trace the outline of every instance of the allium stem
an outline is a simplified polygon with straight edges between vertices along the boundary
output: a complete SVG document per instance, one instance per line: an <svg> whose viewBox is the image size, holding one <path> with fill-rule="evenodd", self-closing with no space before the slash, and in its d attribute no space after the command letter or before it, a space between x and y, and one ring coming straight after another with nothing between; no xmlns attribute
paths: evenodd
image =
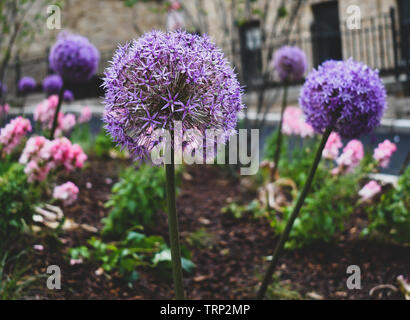
<svg viewBox="0 0 410 320"><path fill-rule="evenodd" d="M176 300L184 300L184 292L182 275L181 254L179 239L178 220L176 208L175 189L175 174L174 157L174 153L172 150L171 155L171 164L165 164L166 176L166 185L168 208L168 218L171 252L173 275L175 295Z"/></svg>
<svg viewBox="0 0 410 320"><path fill-rule="evenodd" d="M258 292L257 297L260 300L264 298L265 294L270 283L281 253L283 249L284 245L288 238L291 230L296 219L308 193L314 177L316 171L320 162L322 155L322 153L331 132L332 132L332 128L328 128L323 135L321 140L320 145L317 151L312 165L310 169L309 174L302 191L299 196L297 200L296 204L288 221L285 229L281 235L279 241L276 246L272 258L272 260L268 269L265 274L262 284Z"/></svg>
<svg viewBox="0 0 410 320"><path fill-rule="evenodd" d="M58 97L58 102L54 116L52 127L50 134L50 140L53 140L57 126L58 119L58 115L60 111L63 99L64 91L65 91L64 84L63 84L60 89Z"/></svg>
<svg viewBox="0 0 410 320"><path fill-rule="evenodd" d="M283 137L282 130L284 113L287 105L287 101L288 85L289 84L285 83L284 88L282 103L280 117L279 125L277 131L277 136L276 147L274 157L274 168L271 175L272 182L275 178L279 163L281 148Z"/></svg>

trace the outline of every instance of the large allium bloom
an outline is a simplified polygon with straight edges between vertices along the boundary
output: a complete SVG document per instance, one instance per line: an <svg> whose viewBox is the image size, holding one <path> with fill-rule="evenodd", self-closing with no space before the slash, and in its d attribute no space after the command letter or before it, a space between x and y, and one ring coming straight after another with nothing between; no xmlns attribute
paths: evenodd
<svg viewBox="0 0 410 320"><path fill-rule="evenodd" d="M323 63L318 69L311 72L307 78L301 92L300 103L307 117L307 122L311 124L316 131L320 133L324 132L326 128L331 127L344 138L353 138L368 133L374 128L379 125L386 106L386 92L377 70L373 70L364 64L350 59L346 61L328 61Z"/></svg>
<svg viewBox="0 0 410 320"><path fill-rule="evenodd" d="M29 120L19 116L19 117L12 119L5 127L0 130L0 145L7 154L10 154L20 143L26 134L32 130L32 128Z"/></svg>
<svg viewBox="0 0 410 320"><path fill-rule="evenodd" d="M21 78L18 84L18 89L20 93L26 94L31 92L34 91L34 90L36 86L36 82L34 78L30 77L24 77L22 78Z"/></svg>
<svg viewBox="0 0 410 320"><path fill-rule="evenodd" d="M397 151L397 145L393 143L386 139L384 142L380 143L376 149L374 151L373 157L376 161L381 167L385 168L389 165L390 159L393 154L393 153Z"/></svg>
<svg viewBox="0 0 410 320"><path fill-rule="evenodd" d="M53 198L63 201L64 205L70 205L74 203L77 199L78 194L79 192L79 188L73 183L69 181L62 185L58 186L55 187L53 191Z"/></svg>
<svg viewBox="0 0 410 320"><path fill-rule="evenodd" d="M58 75L48 75L43 81L43 88L45 92L49 95L56 94L58 94L63 84L62 78Z"/></svg>
<svg viewBox="0 0 410 320"><path fill-rule="evenodd" d="M158 141L150 136L151 132L157 128L173 129L173 121L181 121L183 130L196 129L203 134L207 128L219 130L221 135L226 139L234 132L237 122L237 114L244 107L241 101L242 89L233 70L220 49L206 36L192 35L183 31L167 32L153 31L130 43L118 48L110 67L106 70L104 79L106 112L103 118L108 131L116 142L125 147L137 158L145 158ZM184 141L186 145L192 141Z"/></svg>
<svg viewBox="0 0 410 320"><path fill-rule="evenodd" d="M69 90L65 90L63 94L63 100L67 102L71 102L74 101L75 98L73 92Z"/></svg>
<svg viewBox="0 0 410 320"><path fill-rule="evenodd" d="M307 69L307 59L305 54L302 50L297 47L291 46L283 46L274 53L273 61L273 65L281 81L297 81L302 79Z"/></svg>
<svg viewBox="0 0 410 320"><path fill-rule="evenodd" d="M57 41L51 49L49 57L50 67L64 79L72 82L87 81L96 73L100 57L99 53L95 46L89 42L87 38L80 35L66 33L65 31L59 34Z"/></svg>

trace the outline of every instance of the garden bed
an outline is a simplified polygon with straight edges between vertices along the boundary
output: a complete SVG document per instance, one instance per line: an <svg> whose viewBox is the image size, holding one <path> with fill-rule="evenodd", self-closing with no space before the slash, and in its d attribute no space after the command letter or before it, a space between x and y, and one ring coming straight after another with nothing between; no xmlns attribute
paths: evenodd
<svg viewBox="0 0 410 320"><path fill-rule="evenodd" d="M256 287L267 265L262 257L270 254L276 238L268 221L263 218L256 219L246 215L239 219L220 212L228 199L247 201L255 198L236 179L229 176L225 170L216 166L188 166L183 175L182 187L177 201L182 242L192 253L192 260L196 266L193 272L184 276L186 292L189 299L245 299L254 298ZM398 294L369 296L369 289L382 284L396 285L396 277L400 275L410 276L410 248L391 244L383 244L360 238L360 231L366 224L366 216L357 209L345 233L337 235L337 244L319 244L292 251L287 251L280 261L280 267L270 293L275 298L355 299L400 298ZM53 291L39 285L32 293L38 298L63 299L168 299L173 296L172 281L152 269L140 271L140 278L131 289L119 277L100 272L97 266L85 261L81 264L69 265L68 248L84 244L93 234L81 229L72 231L63 231L59 236L62 243L58 245L46 239L40 239L45 250L32 253L31 259L32 263L31 274L45 274L47 266L54 264L60 266L62 271L62 289ZM65 216L78 222L101 228L101 219L108 214L108 209L103 206L111 194L111 189L124 162L119 160L103 160L95 158L90 160L85 171L75 173L69 178L80 188L79 201L73 206L65 209ZM362 290L347 290L346 283L348 276L346 270L349 265L359 265L362 273ZM160 213L159 222L151 232L167 239L168 229L165 213Z"/></svg>

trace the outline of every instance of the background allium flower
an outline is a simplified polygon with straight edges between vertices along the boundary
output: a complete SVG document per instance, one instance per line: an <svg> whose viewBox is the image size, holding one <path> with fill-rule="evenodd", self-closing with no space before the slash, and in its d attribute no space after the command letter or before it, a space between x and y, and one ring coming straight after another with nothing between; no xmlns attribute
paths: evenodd
<svg viewBox="0 0 410 320"><path fill-rule="evenodd" d="M32 130L32 128L29 120L19 116L19 117L12 119L5 127L0 130L0 144L3 148L4 152L10 154L20 143L26 134Z"/></svg>
<svg viewBox="0 0 410 320"><path fill-rule="evenodd" d="M274 53L273 61L273 65L281 81L296 81L302 79L307 69L307 59L305 54L302 50L297 47L291 46L283 46Z"/></svg>
<svg viewBox="0 0 410 320"><path fill-rule="evenodd" d="M379 125L386 106L386 92L382 82L377 71L371 69L363 63L357 62L350 59L346 61L328 61L323 63L318 69L311 72L308 77L302 89L300 99L300 103L307 117L307 122L310 123L317 132L323 133L325 129L332 126L334 131L339 133L344 138L353 138L368 133L374 128Z"/></svg>
<svg viewBox="0 0 410 320"><path fill-rule="evenodd" d="M190 34L183 31L167 32L153 31L118 49L110 66L106 71L104 80L106 112L103 118L106 124L106 128L116 142L129 149L135 158L144 158L158 141L151 137L152 131L157 128L173 129L173 121L182 121L182 130L195 129L202 133L209 128L221 131L220 136L227 138L233 133L237 123L237 113L244 108L241 101L242 90L235 74L222 52L208 37ZM184 143L191 144L190 140Z"/></svg>
<svg viewBox="0 0 410 320"><path fill-rule="evenodd" d="M377 194L381 192L381 187L376 181L372 180L363 187L358 193L361 198L361 201L366 201L372 198Z"/></svg>
<svg viewBox="0 0 410 320"><path fill-rule="evenodd" d="M70 34L66 32L60 33L56 42L50 52L49 59L50 67L62 77L62 78L71 82L86 81L90 79L95 74L97 70L100 56L98 51L94 45L90 43L88 39L80 35Z"/></svg>
<svg viewBox="0 0 410 320"><path fill-rule="evenodd" d="M74 94L69 90L65 90L63 96L63 100L67 102L71 102L74 101L75 97L74 99Z"/></svg>
<svg viewBox="0 0 410 320"><path fill-rule="evenodd" d="M289 135L296 135L300 136L304 138L308 136L311 138L314 134L313 128L308 124L305 121L303 113L301 109L296 107L287 107L284 113L283 118L283 125L282 130L284 134Z"/></svg>
<svg viewBox="0 0 410 320"><path fill-rule="evenodd" d="M34 90L36 86L36 82L34 78L30 77L24 77L22 78L21 78L18 84L18 89L20 93L26 94L31 92L34 91Z"/></svg>
<svg viewBox="0 0 410 320"><path fill-rule="evenodd" d="M44 92L45 92L49 95L56 94L58 94L63 84L62 78L58 75L50 75L45 78L42 83Z"/></svg>
<svg viewBox="0 0 410 320"><path fill-rule="evenodd" d="M0 82L0 98L4 96L5 96L5 95L7 92L7 87L4 83Z"/></svg>
<svg viewBox="0 0 410 320"><path fill-rule="evenodd" d="M347 172L352 172L360 163L364 156L364 151L363 144L358 140L351 140L346 146L343 150L343 152L340 156L336 161L339 166L339 170Z"/></svg>
<svg viewBox="0 0 410 320"><path fill-rule="evenodd" d="M330 135L323 151L323 157L327 159L335 160L338 157L340 148L343 146L340 136L335 132L332 132Z"/></svg>
<svg viewBox="0 0 410 320"><path fill-rule="evenodd" d="M64 205L70 205L74 203L77 199L79 191L78 187L73 183L69 181L62 185L58 186L55 187L53 191L53 198L63 201Z"/></svg>
<svg viewBox="0 0 410 320"><path fill-rule="evenodd" d="M397 145L393 143L386 139L384 142L380 143L376 149L374 151L373 157L376 161L381 167L385 168L389 165L390 159L393 154L393 153L397 151Z"/></svg>
<svg viewBox="0 0 410 320"><path fill-rule="evenodd" d="M78 122L81 123L85 123L90 121L92 117L92 113L91 108L86 106L81 111L81 113L78 119Z"/></svg>

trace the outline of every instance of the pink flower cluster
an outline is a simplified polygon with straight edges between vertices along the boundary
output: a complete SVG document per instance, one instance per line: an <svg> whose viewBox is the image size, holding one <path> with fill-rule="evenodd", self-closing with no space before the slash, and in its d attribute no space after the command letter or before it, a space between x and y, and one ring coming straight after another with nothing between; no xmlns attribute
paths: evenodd
<svg viewBox="0 0 410 320"><path fill-rule="evenodd" d="M1 129L0 134L0 145L2 145L4 151L9 155L14 149L14 148L18 146L26 134L32 130L32 128L29 120L19 116L8 123L5 127Z"/></svg>
<svg viewBox="0 0 410 320"><path fill-rule="evenodd" d="M303 113L301 109L296 107L287 107L284 113L283 120L283 128L282 130L284 134L289 135L296 135L300 136L304 138L307 137L311 137L314 135L314 131L312 127L308 124L306 122L304 118Z"/></svg>
<svg viewBox="0 0 410 320"><path fill-rule="evenodd" d="M55 113L58 103L58 96L52 94L48 99L37 105L37 106L34 112L34 121L42 123L42 128L50 130L52 127L53 122ZM76 117L72 114L64 115L63 111L58 113L57 119L57 123L56 136L60 136L63 132L67 132L71 130L75 126L76 122Z"/></svg>
<svg viewBox="0 0 410 320"><path fill-rule="evenodd" d="M8 104L6 104L3 106L0 105L0 117L5 116L9 113L10 108Z"/></svg>
<svg viewBox="0 0 410 320"><path fill-rule="evenodd" d="M31 182L36 181L43 181L51 170L61 167L68 171L72 171L76 168L81 168L88 157L77 143L73 145L66 137L59 138L51 141L41 136L37 136L31 138L28 140L20 158L19 162L26 165L25 172L28 176L28 180Z"/></svg>
<svg viewBox="0 0 410 320"><path fill-rule="evenodd" d="M361 197L361 201L365 201L369 200L375 196L377 194L381 192L381 187L376 181L372 180L363 187L359 192L359 196Z"/></svg>
<svg viewBox="0 0 410 320"><path fill-rule="evenodd" d="M343 150L343 153L338 157L336 161L339 166L333 170L332 173L337 174L341 172L344 172L348 173L353 171L360 163L364 156L364 151L363 144L358 140L353 139L349 142Z"/></svg>
<svg viewBox="0 0 410 320"><path fill-rule="evenodd" d="M374 151L373 157L376 161L381 167L385 168L389 165L390 159L393 154L393 153L397 151L397 145L393 143L386 139L384 142L380 143L376 149Z"/></svg>
<svg viewBox="0 0 410 320"><path fill-rule="evenodd" d="M78 122L81 123L85 123L90 121L92 116L92 112L90 107L86 106L81 111L81 113L78 119Z"/></svg>
<svg viewBox="0 0 410 320"><path fill-rule="evenodd" d="M334 160L338 158L340 149L343 145L340 137L336 132L332 132L330 135L323 151L323 157L327 159Z"/></svg>
<svg viewBox="0 0 410 320"><path fill-rule="evenodd" d="M78 187L73 183L69 181L59 186L56 186L53 191L53 198L63 201L64 205L70 205L74 203L77 199L77 198L79 191Z"/></svg>

